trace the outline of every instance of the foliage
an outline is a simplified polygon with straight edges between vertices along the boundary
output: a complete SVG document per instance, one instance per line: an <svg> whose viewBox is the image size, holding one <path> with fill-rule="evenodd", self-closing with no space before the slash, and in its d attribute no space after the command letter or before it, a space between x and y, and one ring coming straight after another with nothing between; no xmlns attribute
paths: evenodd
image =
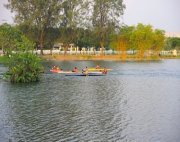
<svg viewBox="0 0 180 142"><path fill-rule="evenodd" d="M111 34L110 32L113 32L120 24L120 17L123 13L123 11L125 7L124 3L123 5L123 0L94 0L92 8L93 6L92 22L93 26L98 38L101 47L104 48L105 43L109 37L107 36Z"/></svg>
<svg viewBox="0 0 180 142"><path fill-rule="evenodd" d="M152 50L159 51L163 49L165 42L165 32L161 30L155 29L153 37L153 46L151 48Z"/></svg>
<svg viewBox="0 0 180 142"><path fill-rule="evenodd" d="M0 56L0 63L5 64L9 61L8 60L7 56Z"/></svg>
<svg viewBox="0 0 180 142"><path fill-rule="evenodd" d="M30 30L35 30L33 36L34 35L35 40L40 48L43 49L45 43L47 43L47 38L46 38L49 33L48 29L50 28L67 26L74 26L74 19L78 14L77 15L78 8L81 3L80 0L66 0L62 1L56 0L33 0L29 1L15 0L8 0L9 4L6 6L17 14L15 16L17 23L23 25L29 29ZM41 52L43 54L42 49Z"/></svg>
<svg viewBox="0 0 180 142"><path fill-rule="evenodd" d="M55 41L58 43L64 43L63 47L64 46L68 46L67 44L73 43L77 46L81 48L82 47L98 47L99 44L95 32L89 29L79 28L73 28L75 29L69 28L61 28L60 30L59 28L59 33L58 37Z"/></svg>
<svg viewBox="0 0 180 142"><path fill-rule="evenodd" d="M180 50L180 38L178 37L169 37L168 39L167 37L164 48L166 50L174 50L175 49Z"/></svg>
<svg viewBox="0 0 180 142"><path fill-rule="evenodd" d="M121 27L119 33L115 34L112 34L110 38L111 38L110 47L115 50L120 51L121 49L121 44L125 44L126 47L124 48L128 49L132 49L132 48L131 44L132 46L130 39L133 32L135 28L134 26L127 26L125 25Z"/></svg>
<svg viewBox="0 0 180 142"><path fill-rule="evenodd" d="M140 58L144 58L145 52L147 56L150 52L150 50L155 51L154 53L156 53L162 49L164 45L165 39L164 31L157 29L154 30L151 25L147 25L139 24L136 27L132 26L125 26L121 27L120 31L118 34L112 35L111 42L111 48L112 46L114 50L121 51L125 53L126 50L134 50L138 51L138 54Z"/></svg>
<svg viewBox="0 0 180 142"><path fill-rule="evenodd" d="M98 47L99 43L98 42L97 37L94 31L87 29L78 28L76 34L77 32L77 36L78 35L76 40L75 42L77 46L82 47Z"/></svg>
<svg viewBox="0 0 180 142"><path fill-rule="evenodd" d="M15 0L8 0L9 3L5 6L15 13L15 19L16 23L18 23L20 28L25 35L35 42L38 47L42 49L47 45L52 46L54 42L61 41L66 46L71 43L82 44L82 43L90 45L94 45L97 46L97 41L99 42L101 47L107 46L109 43L109 35L113 33L117 27L119 27L121 19L125 6L123 3L123 0L85 0L87 1L79 0L65 0L61 1L57 0L49 1L51 0L33 0L29 1ZM88 33L79 32L79 29L84 29L84 31L88 30ZM86 35L85 39L82 35ZM93 37L92 39L87 36ZM57 32L51 32L55 30Z"/></svg>
<svg viewBox="0 0 180 142"><path fill-rule="evenodd" d="M8 56L12 54L12 51L26 51L32 49L33 49L34 43L33 43L26 38L17 27L13 27L7 24L4 24L0 26L0 44L3 49L3 52Z"/></svg>
<svg viewBox="0 0 180 142"><path fill-rule="evenodd" d="M126 50L130 48L131 43L130 40L132 33L134 29L134 27L132 26L128 27L130 26L122 26L119 33L117 35L113 35L116 37L114 39L112 35L112 40L110 44L111 48L112 46L114 50L115 49L118 51L122 51L122 59L125 59L126 57Z"/></svg>
<svg viewBox="0 0 180 142"><path fill-rule="evenodd" d="M38 81L39 79L39 75L42 70L42 67L40 63L40 59L30 51L34 48L34 43L33 43L26 38L17 28L18 27L13 27L9 25L5 24L0 26L0 36L1 42L5 55L3 60L5 61L7 58L7 63L6 61L9 70L8 71L5 75L5 77L9 78L11 82L27 82Z"/></svg>
<svg viewBox="0 0 180 142"><path fill-rule="evenodd" d="M27 52L24 53L12 54L12 55L9 60L8 64L9 68L9 70L6 74L7 76L8 74L11 81L12 82L22 82L22 83L38 81L39 79L39 74L41 73L42 69L42 67L40 63L40 58L39 58L35 55L31 53Z"/></svg>

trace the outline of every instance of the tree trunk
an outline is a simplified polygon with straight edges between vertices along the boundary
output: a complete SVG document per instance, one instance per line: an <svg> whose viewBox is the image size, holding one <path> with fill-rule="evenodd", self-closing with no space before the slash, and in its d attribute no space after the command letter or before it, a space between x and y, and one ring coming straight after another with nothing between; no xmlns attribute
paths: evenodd
<svg viewBox="0 0 180 142"><path fill-rule="evenodd" d="M139 43L139 48L140 46L139 50L140 48L138 55L139 53L139 56L140 60L144 59L144 54L145 50L144 49L144 45L141 43Z"/></svg>
<svg viewBox="0 0 180 142"><path fill-rule="evenodd" d="M104 55L105 55L104 48L104 44L102 40L100 43L101 51L101 55ZM103 53L104 53L104 54L103 54Z"/></svg>
<svg viewBox="0 0 180 142"><path fill-rule="evenodd" d="M40 40L39 41L40 45L41 55L43 55L43 51L44 43L44 30L41 30L40 33Z"/></svg>
<svg viewBox="0 0 180 142"><path fill-rule="evenodd" d="M126 61L127 54L126 53L126 42L124 41L122 41L122 49L121 47L122 51L122 60L125 61Z"/></svg>
<svg viewBox="0 0 180 142"><path fill-rule="evenodd" d="M65 44L64 49L64 55L68 54L67 53L68 46L69 45Z"/></svg>

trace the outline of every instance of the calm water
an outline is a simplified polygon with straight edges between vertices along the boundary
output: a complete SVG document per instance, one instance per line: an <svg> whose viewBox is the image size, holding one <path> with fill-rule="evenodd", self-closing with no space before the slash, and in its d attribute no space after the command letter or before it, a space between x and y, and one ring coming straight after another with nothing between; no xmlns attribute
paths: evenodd
<svg viewBox="0 0 180 142"><path fill-rule="evenodd" d="M42 142L81 141L96 141L143 142L180 142L180 60L163 60L159 62L127 62L127 63L108 61L95 61L54 62L46 62L46 72L42 77L40 83L24 84L12 84L0 79L0 142ZM75 64L79 68L95 66L97 64L114 69L107 76L93 77L69 77L58 74L51 74L48 70L53 65L60 65L64 70L72 69ZM1 75L7 69L0 64L0 71Z"/></svg>

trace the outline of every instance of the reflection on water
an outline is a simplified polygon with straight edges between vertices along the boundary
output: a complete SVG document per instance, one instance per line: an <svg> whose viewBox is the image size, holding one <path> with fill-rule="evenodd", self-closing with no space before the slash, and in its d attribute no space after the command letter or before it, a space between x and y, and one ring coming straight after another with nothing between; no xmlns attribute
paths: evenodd
<svg viewBox="0 0 180 142"><path fill-rule="evenodd" d="M0 83L0 141L4 142L15 141L41 142L58 141L108 141L137 142L141 141L154 142L175 142L179 141L180 123L179 124L180 110L180 60L165 60L160 62L131 62L125 63L106 61L94 61L52 62L46 63L46 72L42 77L41 82L29 84L11 84L2 80ZM75 64L79 68L95 66L97 64L114 69L107 76L93 77L69 77L58 74L51 74L48 70L53 65L59 65L65 70L73 68ZM0 65L1 73L5 68Z"/></svg>

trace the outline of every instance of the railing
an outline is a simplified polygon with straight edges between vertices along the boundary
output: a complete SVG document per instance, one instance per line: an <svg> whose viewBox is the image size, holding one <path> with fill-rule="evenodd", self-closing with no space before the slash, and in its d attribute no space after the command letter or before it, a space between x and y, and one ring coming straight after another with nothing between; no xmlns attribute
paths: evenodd
<svg viewBox="0 0 180 142"><path fill-rule="evenodd" d="M103 54L107 55L122 54L122 51L105 50L103 52L101 51L91 51L87 50L89 51L66 51L66 54L71 55L99 55L103 53ZM43 54L46 55L50 55L57 54L61 55L65 54L65 51L58 50L54 50L54 49L52 50L43 50ZM179 56L180 54L180 52L173 50L171 51L160 51L160 55L165 56ZM130 50L125 52L127 53L125 54L131 55L135 54L139 51L136 50L132 51L134 50ZM39 54L37 55L41 54L41 50L34 50L33 53L35 54ZM3 54L3 52L1 49L0 51L0 56L4 55Z"/></svg>

